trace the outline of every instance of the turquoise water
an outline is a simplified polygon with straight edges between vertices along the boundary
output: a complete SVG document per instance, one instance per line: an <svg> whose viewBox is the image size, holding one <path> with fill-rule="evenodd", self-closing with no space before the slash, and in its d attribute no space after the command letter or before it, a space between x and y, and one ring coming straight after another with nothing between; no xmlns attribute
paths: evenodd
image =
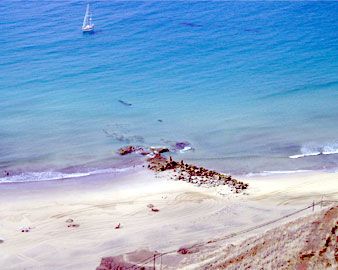
<svg viewBox="0 0 338 270"><path fill-rule="evenodd" d="M10 177L3 176L1 180L16 181L16 175L23 173L29 179L41 173L41 179L57 177L61 173L71 174L131 165L131 158L121 159L115 153L119 147L130 143L147 146L168 144L168 141L189 141L195 150L177 156L199 164L237 174L270 171L336 169L338 160L338 2L198 2L178 1L140 2L90 1L96 29L93 35L85 35L80 31L87 1L5 1L0 2L1 27L0 36L0 170L10 172ZM127 107L118 100L133 104Z"/></svg>

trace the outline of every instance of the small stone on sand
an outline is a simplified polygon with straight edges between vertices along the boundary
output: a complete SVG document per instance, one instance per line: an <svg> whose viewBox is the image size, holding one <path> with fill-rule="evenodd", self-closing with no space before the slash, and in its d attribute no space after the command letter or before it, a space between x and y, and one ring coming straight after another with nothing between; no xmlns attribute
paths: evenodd
<svg viewBox="0 0 338 270"><path fill-rule="evenodd" d="M81 225L77 224L69 224L66 226L70 228L72 227L76 228L74 227L78 227Z"/></svg>
<svg viewBox="0 0 338 270"><path fill-rule="evenodd" d="M30 231L30 227L26 228L22 228L21 231L22 232L29 232Z"/></svg>

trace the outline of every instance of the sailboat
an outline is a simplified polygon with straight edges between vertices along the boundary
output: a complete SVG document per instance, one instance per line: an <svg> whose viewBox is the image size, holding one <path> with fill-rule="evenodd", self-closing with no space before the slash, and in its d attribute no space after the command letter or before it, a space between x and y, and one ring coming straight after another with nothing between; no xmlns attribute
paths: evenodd
<svg viewBox="0 0 338 270"><path fill-rule="evenodd" d="M86 12L84 18L82 27L82 31L85 32L92 32L94 29L94 24L92 22L92 13L91 15L89 4L87 4Z"/></svg>

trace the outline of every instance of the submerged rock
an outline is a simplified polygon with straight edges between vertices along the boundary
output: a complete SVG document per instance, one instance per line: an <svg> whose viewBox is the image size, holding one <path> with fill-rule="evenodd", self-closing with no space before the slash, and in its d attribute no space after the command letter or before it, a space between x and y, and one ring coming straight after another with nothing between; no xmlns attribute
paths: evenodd
<svg viewBox="0 0 338 270"><path fill-rule="evenodd" d="M142 143L145 141L143 137L138 135L129 135L131 136L120 134L122 133L114 132L110 132L104 129L102 130L106 135L107 137L111 138L116 141L120 142L129 143L135 142L138 143Z"/></svg>
<svg viewBox="0 0 338 270"><path fill-rule="evenodd" d="M123 100L119 100L117 101L123 105L128 106L132 106L132 104L124 101Z"/></svg>
<svg viewBox="0 0 338 270"><path fill-rule="evenodd" d="M186 141L181 141L183 142L175 142L175 143L171 145L172 150L178 152L183 153L185 152L194 150L190 143Z"/></svg>
<svg viewBox="0 0 338 270"><path fill-rule="evenodd" d="M185 141L186 142L177 142L174 144L174 148L177 150L181 150L185 148L186 147L190 146L190 143Z"/></svg>

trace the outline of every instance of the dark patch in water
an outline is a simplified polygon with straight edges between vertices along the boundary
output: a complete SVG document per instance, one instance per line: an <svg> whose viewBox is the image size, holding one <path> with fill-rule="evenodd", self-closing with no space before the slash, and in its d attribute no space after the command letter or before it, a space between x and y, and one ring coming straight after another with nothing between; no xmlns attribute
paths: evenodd
<svg viewBox="0 0 338 270"><path fill-rule="evenodd" d="M338 81L332 81L326 83L310 85L305 85L288 90L284 91L282 91L266 95L260 98L261 99L265 99L277 97L290 95L295 94L301 92L309 92L322 90L326 90L326 89L331 87L338 86Z"/></svg>
<svg viewBox="0 0 338 270"><path fill-rule="evenodd" d="M128 106L132 106L132 104L130 103L128 103L122 100L119 100L117 101L123 105Z"/></svg>
<svg viewBox="0 0 338 270"><path fill-rule="evenodd" d="M244 29L245 32L258 33L261 31L257 29Z"/></svg>
<svg viewBox="0 0 338 270"><path fill-rule="evenodd" d="M144 138L143 137L138 135L128 136L115 132L108 132L107 130L103 129L103 131L107 136L108 137L113 139L119 142L129 143L134 142L142 143L144 142Z"/></svg>
<svg viewBox="0 0 338 270"><path fill-rule="evenodd" d="M181 23L180 24L180 25L190 27L196 28L197 27L202 27L202 25L188 22L183 22Z"/></svg>
<svg viewBox="0 0 338 270"><path fill-rule="evenodd" d="M173 146L175 149L180 150L184 149L186 147L190 146L190 143L185 141L183 142L176 142Z"/></svg>

